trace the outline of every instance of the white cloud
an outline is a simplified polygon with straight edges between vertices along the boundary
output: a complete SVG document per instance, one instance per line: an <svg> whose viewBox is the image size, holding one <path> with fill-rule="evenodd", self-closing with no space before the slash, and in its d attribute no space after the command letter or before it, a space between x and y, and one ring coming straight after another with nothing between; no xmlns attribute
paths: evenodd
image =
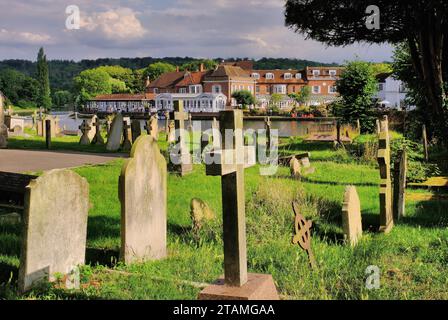
<svg viewBox="0 0 448 320"><path fill-rule="evenodd" d="M45 34L34 33L25 31L24 32L7 30L8 29L0 29L0 40L2 43L15 44L28 44L32 45L37 44L46 44L50 43L51 38L49 35Z"/></svg>
<svg viewBox="0 0 448 320"><path fill-rule="evenodd" d="M81 29L93 33L98 33L106 38L110 40L130 40L139 39L145 36L149 32L142 25L140 21L137 17L137 13L129 8L120 8L116 9L112 9L104 12L94 13L91 15L81 14Z"/></svg>

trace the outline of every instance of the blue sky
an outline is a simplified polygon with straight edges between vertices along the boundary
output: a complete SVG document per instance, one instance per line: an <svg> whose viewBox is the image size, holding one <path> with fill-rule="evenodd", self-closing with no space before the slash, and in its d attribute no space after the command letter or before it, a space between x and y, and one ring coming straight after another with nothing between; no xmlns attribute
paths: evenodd
<svg viewBox="0 0 448 320"><path fill-rule="evenodd" d="M284 27L283 8L284 0L129 0L125 1L111 0L0 0L0 59L35 59L39 47L44 45L49 59L91 59L105 57L140 57L191 56L200 58L227 57L282 57L341 63L356 57L371 61L381 61L390 60L392 49L389 45L373 46L365 44L339 48L330 48L311 40L307 40ZM66 30L65 23L67 16L65 10L68 5L77 5L81 12L81 26L79 30Z"/></svg>

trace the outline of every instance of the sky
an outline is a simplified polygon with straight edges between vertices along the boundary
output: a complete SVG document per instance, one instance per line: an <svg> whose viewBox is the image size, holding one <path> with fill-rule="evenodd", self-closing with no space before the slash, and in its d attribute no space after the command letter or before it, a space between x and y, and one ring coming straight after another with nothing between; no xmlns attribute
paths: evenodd
<svg viewBox="0 0 448 320"><path fill-rule="evenodd" d="M135 57L178 57L213 58L246 57L258 59L263 57L304 59L328 63L334 62L339 63L359 57L364 60L378 62L391 61L392 49L389 45L375 46L364 44L345 47L328 47L312 40L307 40L302 36L295 33L284 25L284 0L106 0L0 0L0 59L22 59L35 60L40 46L45 48L48 59L65 59L74 60L104 58ZM79 29L67 29L66 21L69 16L66 12L67 6L77 6L80 11Z"/></svg>

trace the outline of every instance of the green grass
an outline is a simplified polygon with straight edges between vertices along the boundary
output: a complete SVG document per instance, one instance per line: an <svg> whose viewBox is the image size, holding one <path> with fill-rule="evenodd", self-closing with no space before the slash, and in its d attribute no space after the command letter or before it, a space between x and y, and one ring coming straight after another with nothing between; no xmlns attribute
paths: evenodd
<svg viewBox="0 0 448 320"><path fill-rule="evenodd" d="M448 221L447 202L407 202L407 216L398 223L389 235L380 234L375 231L379 224L378 171L376 167L354 164L340 164L330 161L336 155L329 144L307 144L296 141L286 153L311 151L316 173L305 177L299 182L289 178L289 168L281 168L275 177L260 177L258 167L246 170L246 204L249 272L272 274L282 297L289 299L448 299ZM117 160L106 165L78 168L77 172L89 180L91 206L88 225L87 266L82 269L82 289L71 293L48 285L23 296L15 295L15 285L20 249L20 226L13 223L0 223L0 284L0 298L19 299L26 298L51 299L195 299L201 289L179 280L201 283L211 283L223 273L223 256L221 234L221 195L219 178L205 176L205 168L201 165L195 166L194 173L182 178L172 175L168 179L168 257L164 260L126 266L116 262L120 243L120 205L117 194L118 178L123 160ZM356 248L344 246L341 223L341 211L344 189L349 183L356 186L361 200L364 236ZM290 205L295 199L306 217L313 220L313 249L318 265L317 271L310 271L305 253L297 246L291 244L294 217ZM197 234L191 229L190 212L190 200L196 197L205 200L219 218L209 223ZM365 288L365 269L372 264L381 269L381 289L370 291ZM166 149L166 143L161 143L162 149Z"/></svg>

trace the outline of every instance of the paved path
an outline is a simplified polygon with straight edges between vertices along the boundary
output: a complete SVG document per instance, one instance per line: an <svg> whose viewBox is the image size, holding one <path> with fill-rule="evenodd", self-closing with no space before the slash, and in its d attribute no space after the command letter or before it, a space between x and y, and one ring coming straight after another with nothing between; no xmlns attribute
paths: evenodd
<svg viewBox="0 0 448 320"><path fill-rule="evenodd" d="M64 168L70 168L93 164L101 164L106 163L121 157L127 157L123 154L94 154L71 152L41 151L19 150L7 150L0 150L0 171L20 173L25 172L33 172Z"/></svg>

